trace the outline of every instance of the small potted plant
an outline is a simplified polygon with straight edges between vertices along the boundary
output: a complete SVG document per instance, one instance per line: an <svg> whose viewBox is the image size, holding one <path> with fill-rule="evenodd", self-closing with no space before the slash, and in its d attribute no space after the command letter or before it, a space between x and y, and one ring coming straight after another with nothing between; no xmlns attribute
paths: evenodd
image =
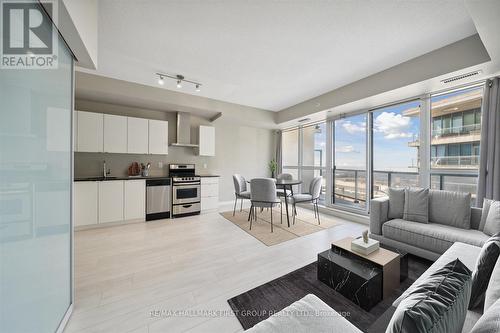
<svg viewBox="0 0 500 333"><path fill-rule="evenodd" d="M271 177L274 178L276 177L277 165L276 161L274 160L276 159L272 159L269 163L269 169L271 172Z"/></svg>

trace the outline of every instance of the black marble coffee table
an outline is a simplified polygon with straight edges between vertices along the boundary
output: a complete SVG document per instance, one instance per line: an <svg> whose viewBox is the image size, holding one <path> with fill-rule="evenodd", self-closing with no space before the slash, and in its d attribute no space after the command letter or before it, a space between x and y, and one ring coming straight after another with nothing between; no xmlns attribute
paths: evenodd
<svg viewBox="0 0 500 333"><path fill-rule="evenodd" d="M365 256L357 253L350 250L350 243L353 238L347 238L332 243L332 248L328 250L318 254L318 264L317 273L318 279L332 288L365 310L368 311L385 297L391 294L399 286L399 282L406 278L408 266L406 253L400 252L393 249L388 249L383 247L372 254Z"/></svg>

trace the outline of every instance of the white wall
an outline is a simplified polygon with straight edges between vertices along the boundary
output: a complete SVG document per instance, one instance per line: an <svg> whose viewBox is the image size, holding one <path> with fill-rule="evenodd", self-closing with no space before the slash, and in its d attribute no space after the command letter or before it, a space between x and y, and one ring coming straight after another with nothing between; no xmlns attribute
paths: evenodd
<svg viewBox="0 0 500 333"><path fill-rule="evenodd" d="M62 0L77 30L80 37L95 67L97 67L98 53L98 0Z"/></svg>

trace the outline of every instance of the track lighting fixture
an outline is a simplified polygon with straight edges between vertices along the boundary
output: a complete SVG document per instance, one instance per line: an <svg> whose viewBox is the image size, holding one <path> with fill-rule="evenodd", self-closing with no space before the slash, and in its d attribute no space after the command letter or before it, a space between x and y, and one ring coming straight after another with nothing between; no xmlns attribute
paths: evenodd
<svg viewBox="0 0 500 333"><path fill-rule="evenodd" d="M179 90L183 87L183 83L186 82L194 85L195 87L195 91L197 92L201 91L201 88L202 84L198 82L189 80L187 79L182 75L176 74L178 75L172 75L161 73L155 73L158 77L158 84L160 85L164 85L164 78L168 78L172 79L176 81L176 86Z"/></svg>

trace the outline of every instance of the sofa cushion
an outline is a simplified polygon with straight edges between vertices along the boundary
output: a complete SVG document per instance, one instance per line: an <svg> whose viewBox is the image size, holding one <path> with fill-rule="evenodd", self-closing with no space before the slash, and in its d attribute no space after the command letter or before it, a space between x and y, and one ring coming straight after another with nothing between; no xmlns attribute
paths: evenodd
<svg viewBox="0 0 500 333"><path fill-rule="evenodd" d="M477 322L469 333L496 333L500 332L500 300L497 300L483 315Z"/></svg>
<svg viewBox="0 0 500 333"><path fill-rule="evenodd" d="M414 188L406 188L405 191L405 198L404 205L403 218L406 220L424 223L428 223L428 195L429 191L428 189Z"/></svg>
<svg viewBox="0 0 500 333"><path fill-rule="evenodd" d="M484 312L500 298L500 258L498 258L490 278L487 289L486 288L484 307Z"/></svg>
<svg viewBox="0 0 500 333"><path fill-rule="evenodd" d="M431 275L425 280L420 282L407 296L398 306L387 328L386 333L425 333L432 332L449 333L461 332L465 320L471 289L471 272L459 259L455 259Z"/></svg>
<svg viewBox="0 0 500 333"><path fill-rule="evenodd" d="M403 218L403 214L405 198L405 188L388 188L389 203L388 218L391 219L399 218Z"/></svg>
<svg viewBox="0 0 500 333"><path fill-rule="evenodd" d="M491 203L485 223L483 232L486 234L491 236L499 232L500 232L500 201L495 201Z"/></svg>
<svg viewBox="0 0 500 333"><path fill-rule="evenodd" d="M444 266L448 263L458 258L468 269L472 271L475 267L476 262L480 252L481 252L481 247L479 247L463 243L456 242L429 267L400 297L393 302L393 306L397 307L401 300L405 298L420 282L425 280L432 274Z"/></svg>
<svg viewBox="0 0 500 333"><path fill-rule="evenodd" d="M398 219L394 219L384 223L382 227L382 233L384 237L405 243L437 253L443 253L455 242L461 242L481 247L487 241L489 237L482 232L473 229L467 230L446 225L430 223L426 224Z"/></svg>
<svg viewBox="0 0 500 333"><path fill-rule="evenodd" d="M260 332L281 332L285 333L296 332L321 332L344 333L363 333L348 321L316 296L309 294L265 320L257 324L245 332L257 333Z"/></svg>
<svg viewBox="0 0 500 333"><path fill-rule="evenodd" d="M462 333L470 333L472 329L477 322L481 317L483 313L471 310L468 310L467 313L462 330Z"/></svg>
<svg viewBox="0 0 500 333"><path fill-rule="evenodd" d="M471 229L473 229L482 231L484 230L480 229L480 222L482 215L482 213L483 209L481 208L473 207L472 206L470 210L471 212L471 221L470 219Z"/></svg>
<svg viewBox="0 0 500 333"><path fill-rule="evenodd" d="M486 199L483 200L482 213L479 228L479 230L484 231L484 228L488 214L491 204L493 201L494 200L484 198Z"/></svg>
<svg viewBox="0 0 500 333"><path fill-rule="evenodd" d="M469 309L477 308L484 300L487 287L495 265L500 255L500 233L489 238L482 248L475 267L472 280L473 284L473 289L470 300Z"/></svg>
<svg viewBox="0 0 500 333"><path fill-rule="evenodd" d="M429 222L443 224L465 229L470 229L470 210L471 194L459 192L438 190L429 190Z"/></svg>

